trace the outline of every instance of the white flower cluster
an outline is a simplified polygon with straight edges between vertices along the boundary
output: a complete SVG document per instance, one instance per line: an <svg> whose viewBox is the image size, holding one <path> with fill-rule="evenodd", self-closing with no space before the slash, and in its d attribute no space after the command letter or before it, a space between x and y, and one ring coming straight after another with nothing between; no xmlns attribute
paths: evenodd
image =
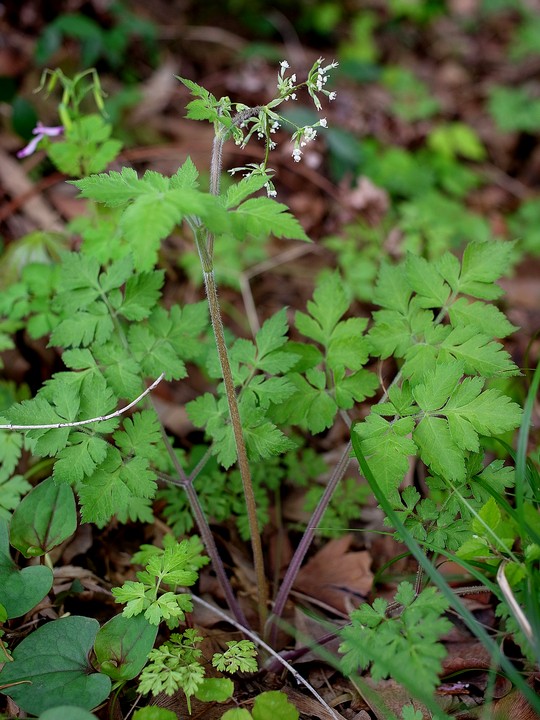
<svg viewBox="0 0 540 720"><path fill-rule="evenodd" d="M233 127L233 134L236 143L244 147L253 135L266 143L266 156L263 164L249 163L244 167L234 168L230 173L243 172L245 177L260 175L266 177L265 188L269 197L275 197L277 193L270 178L273 171L267 167L268 153L278 145L270 136L280 129L283 118L276 112L276 108L284 102L296 99L298 90L305 87L313 100L316 108L320 111L322 107L318 95L322 94L333 100L337 93L325 90L329 71L338 66L337 61L323 66L324 58L318 58L310 70L306 81L298 84L296 73L286 74L290 67L286 59L280 62L277 86L278 94L271 102L250 112L246 106L240 104L236 106L240 121ZM317 137L317 127L328 128L328 120L324 117L314 123L301 127L297 126L291 140L293 146L292 157L295 162L300 162L305 147Z"/></svg>

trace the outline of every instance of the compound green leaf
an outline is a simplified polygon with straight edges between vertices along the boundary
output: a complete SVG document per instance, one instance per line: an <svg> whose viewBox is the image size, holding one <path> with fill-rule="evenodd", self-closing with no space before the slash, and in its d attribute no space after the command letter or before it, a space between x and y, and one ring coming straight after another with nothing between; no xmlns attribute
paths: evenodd
<svg viewBox="0 0 540 720"><path fill-rule="evenodd" d="M110 678L94 671L88 659L99 625L96 620L84 617L71 616L47 623L30 634L13 651L13 662L6 664L0 672L0 684L24 683L3 689L2 692L10 697L26 712L37 715L51 708L64 704L90 709L100 704L109 694L111 687Z"/></svg>
<svg viewBox="0 0 540 720"><path fill-rule="evenodd" d="M86 305L85 309L77 311L60 321L51 334L49 346L70 347L88 346L93 343L101 344L107 341L113 333L114 325L108 309L104 303L100 301Z"/></svg>
<svg viewBox="0 0 540 720"><path fill-rule="evenodd" d="M156 304L161 294L161 290L164 280L164 271L154 271L152 272L141 272L128 278L126 283L123 302L118 312L128 320L135 321L139 321L149 316Z"/></svg>
<svg viewBox="0 0 540 720"><path fill-rule="evenodd" d="M486 335L478 332L476 327L470 325L454 328L443 341L440 346L440 358L443 362L452 356L463 363L465 373L481 375L485 377L493 377L499 375L519 375L519 370L501 344L494 341Z"/></svg>
<svg viewBox="0 0 540 720"><path fill-rule="evenodd" d="M513 429L519 426L522 418L522 409L507 396L496 389L489 389L482 392L483 380L479 378L466 378L449 400L441 412L449 417L462 418L468 421L478 433L487 436L498 435Z"/></svg>
<svg viewBox="0 0 540 720"><path fill-rule="evenodd" d="M188 156L183 164L170 179L170 185L171 189L177 189L181 188L192 189L196 189L198 185L198 181L199 173L191 158Z"/></svg>
<svg viewBox="0 0 540 720"><path fill-rule="evenodd" d="M288 323L286 314L287 308L283 308L276 313L263 323L255 338L258 358L259 361L267 355L281 347L287 342Z"/></svg>
<svg viewBox="0 0 540 720"><path fill-rule="evenodd" d="M348 409L352 408L355 402L362 402L365 398L374 394L379 386L379 378L373 373L366 370L360 370L350 375L334 374L335 392L336 401L339 407L343 409Z"/></svg>
<svg viewBox="0 0 540 720"><path fill-rule="evenodd" d="M92 474L96 468L105 458L108 446L106 441L100 437L80 432L72 432L69 437L70 444L61 450L57 456L57 460L54 465L53 474L55 482L73 484L80 482L83 478Z"/></svg>
<svg viewBox="0 0 540 720"><path fill-rule="evenodd" d="M419 423L413 433L413 438L419 449L421 459L438 475L449 480L460 481L465 480L465 464L463 451L459 449L452 437L447 420L439 417L425 416Z"/></svg>
<svg viewBox="0 0 540 720"><path fill-rule="evenodd" d="M415 423L413 418L403 418L392 423L377 415L371 414L364 421L355 425L353 430L361 439L361 448L379 485L391 501L397 501L397 489L409 467L409 457L417 454L417 447L415 443L409 436L413 429Z"/></svg>
<svg viewBox="0 0 540 720"><path fill-rule="evenodd" d="M8 431L0 431L0 456L2 460L1 472L0 477L9 477L13 472L17 466L22 451L23 441L23 435L19 433Z"/></svg>
<svg viewBox="0 0 540 720"><path fill-rule="evenodd" d="M235 207L252 194L262 189L269 179L269 177L262 175L251 175L248 177L243 179L229 187L225 199L225 205L227 209L231 209Z"/></svg>
<svg viewBox="0 0 540 720"><path fill-rule="evenodd" d="M494 284L497 279L507 274L512 265L512 259L514 243L506 242L491 242L483 242L469 243L464 251L462 263L462 268L457 290L461 293L483 299L492 300L502 295L502 289Z"/></svg>
<svg viewBox="0 0 540 720"><path fill-rule="evenodd" d="M92 199L111 207L124 205L136 198L148 192L145 183L139 179L136 171L131 168L124 167L121 172L112 171L108 173L103 173L76 181L70 181L81 191L81 197Z"/></svg>
<svg viewBox="0 0 540 720"><path fill-rule="evenodd" d="M463 366L459 361L445 363L438 363L433 371L426 372L424 382L412 387L412 394L414 399L421 409L425 411L432 411L441 408L447 401L456 388L463 374Z"/></svg>
<svg viewBox="0 0 540 720"><path fill-rule="evenodd" d="M410 286L417 294L417 301L421 307L429 308L433 307L436 308L444 306L450 294L450 288L438 272L435 267L424 258L414 255L408 255L405 267L407 279Z"/></svg>
<svg viewBox="0 0 540 720"><path fill-rule="evenodd" d="M367 320L363 318L350 318L338 323L332 333L328 347L326 359L327 366L332 369L340 367L345 367L352 370L359 370L366 363L369 356L369 344L363 333L367 325Z"/></svg>
<svg viewBox="0 0 540 720"><path fill-rule="evenodd" d="M123 213L120 220L120 224L132 251L137 269L143 271L150 271L156 265L160 241L169 236L175 226L181 222L184 214L178 201L179 190L171 190L166 192L154 192L145 194L137 198Z"/></svg>
<svg viewBox="0 0 540 720"><path fill-rule="evenodd" d="M394 266L383 263L380 269L373 295L373 302L378 305L389 310L395 311L400 315L407 315L412 294L412 290L407 280L407 276L402 267Z"/></svg>
<svg viewBox="0 0 540 720"><path fill-rule="evenodd" d="M466 298L458 298L449 308L449 315L451 323L455 327L470 325L474 327L477 331L495 338L503 338L517 330L518 328L510 323L506 317L496 306L479 301L469 303Z"/></svg>
<svg viewBox="0 0 540 720"><path fill-rule="evenodd" d="M298 373L291 373L286 377L295 387L297 391L281 404L272 408L271 413L272 419L280 425L296 425L307 428L310 432L319 433L331 426L338 409L336 402L327 392L324 388L315 387Z"/></svg>
<svg viewBox="0 0 540 720"><path fill-rule="evenodd" d="M309 316L301 312L296 312L295 321L297 329L303 334L324 346L329 344L332 334L339 320L349 308L350 300L345 290L343 281L337 272L325 275L318 283L313 294L313 300L308 301L307 306Z"/></svg>
<svg viewBox="0 0 540 720"><path fill-rule="evenodd" d="M150 410L146 410L136 413L130 418L125 419L123 425L123 430L115 432L113 436L117 446L126 456L137 455L148 458L150 460L156 459L156 455L163 451L161 429L155 412ZM155 447L159 444L159 449Z"/></svg>
<svg viewBox="0 0 540 720"><path fill-rule="evenodd" d="M273 235L279 238L283 238L310 241L297 219L288 212L287 206L265 197L248 199L232 212L231 219L233 223L235 234L242 235L248 234L253 235Z"/></svg>

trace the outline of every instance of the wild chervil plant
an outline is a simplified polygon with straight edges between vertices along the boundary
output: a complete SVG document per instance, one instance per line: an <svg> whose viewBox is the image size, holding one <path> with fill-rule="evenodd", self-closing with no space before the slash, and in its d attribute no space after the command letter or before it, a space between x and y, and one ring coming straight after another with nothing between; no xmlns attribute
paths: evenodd
<svg viewBox="0 0 540 720"><path fill-rule="evenodd" d="M4 409L2 482L12 497L4 507L14 515L0 527L0 609L3 622L24 615L46 596L53 582L46 554L76 531L75 492L82 520L103 527L112 519L151 523L158 481L169 486L164 495L174 509L174 492L186 498L202 540L165 538L164 548L143 547L133 560L145 569L112 593L125 610L101 628L92 618L68 617L44 625L21 641L0 673L3 691L27 712L38 714L62 704L91 709L138 676L140 693L183 690L187 698L226 700L233 691L229 680L214 685L204 674L197 630L178 632L153 650L159 626L176 629L193 606L184 588L195 584L207 552L237 625L248 627L217 550L207 518L245 514L244 535L251 540L257 585L260 631L272 635L313 536L348 465L351 443L345 448L316 507L267 616L268 594L260 531L266 519L268 492L283 482L292 466L320 473L320 464L300 438L326 431L367 398L384 391L365 419L351 427L354 449L400 539L418 538L428 553L452 554L476 561L489 551L490 563L475 572L499 597L503 614L513 615L507 597L489 577L499 564L511 562L510 595L524 592L539 545L533 510L528 510L528 551L515 555L503 516L512 509L494 509L514 482L514 472L499 460L485 462L482 440L514 430L521 423L522 409L489 381L520 374L499 341L515 329L493 303L502 292L496 283L510 265L512 244L479 242L468 245L461 260L447 251L432 261L411 253L400 265L382 264L371 300L378 308L369 319L351 316L351 297L339 273L326 273L315 286L312 300L293 317L297 340L291 342L285 307L266 320L254 338L226 342L214 273L214 249L228 236L240 242L251 236L308 240L303 229L277 196L268 160L283 119L278 109L305 88L320 111L322 98L334 99L325 82L335 64L318 59L303 83L281 62L275 99L254 109L219 98L189 80L180 79L195 97L188 106L188 118L212 122L215 130L209 193L199 189L199 173L189 157L172 177L125 168L72 181L92 208L88 216L73 223L83 242L80 252L63 251L56 263L26 265L2 306L7 336L25 325L33 338L48 336L50 345L61 349L65 370L52 375L35 397ZM444 652L440 639L450 625L441 617L450 602L434 589L401 583L395 598L398 616L381 600L357 609L342 634L345 672L371 666L375 677L393 676L430 704ZM101 171L118 151L103 116L82 116L78 110L84 92L102 100L96 74L88 71L72 81L52 73L63 85L63 139L45 141L52 160L67 172ZM204 429L207 444L187 458L163 428L145 384L186 379L188 362L196 364L215 380L215 388L190 402L186 408L193 425ZM167 307L160 303L165 273L158 268L160 244L182 223L191 231L200 261L208 301ZM254 136L264 141L264 162L234 169L244 175L224 193L220 192L222 147L229 137L242 147ZM213 659L219 671L254 671L254 647L241 640ZM24 447L41 460L45 478L29 491L28 479L13 475ZM299 715L282 694L263 693L254 704L253 719L283 705L283 718ZM292 130L291 156L297 163L326 118ZM412 461L424 465L429 495L422 500L414 488L399 489ZM43 556L45 564L19 569L10 557L10 545L27 557ZM372 363L391 359L397 370L392 382L383 385ZM219 494L197 489L197 479L216 478ZM189 529L184 500L176 506L181 529ZM414 677L404 673L400 658L414 656ZM248 710L228 710L225 718L250 718Z"/></svg>

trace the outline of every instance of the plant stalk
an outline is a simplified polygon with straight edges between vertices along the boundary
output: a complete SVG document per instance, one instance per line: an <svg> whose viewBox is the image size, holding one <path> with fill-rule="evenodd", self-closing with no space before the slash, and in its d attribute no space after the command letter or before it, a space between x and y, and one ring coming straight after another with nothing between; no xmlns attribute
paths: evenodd
<svg viewBox="0 0 540 720"><path fill-rule="evenodd" d="M238 404L225 338L215 280L213 272L204 272L204 278L211 319L222 372L237 454L237 459L241 477L243 488L250 531L252 552L257 584L258 604L258 610L261 632L265 626L267 615L268 595L261 539L257 518L255 497L239 411Z"/></svg>
<svg viewBox="0 0 540 720"><path fill-rule="evenodd" d="M270 635L270 642L274 643L277 630L277 622L281 617L293 584L306 554L312 542L316 531L333 494L344 474L350 461L352 445L349 441L342 453L340 458L312 515L304 533L290 563L275 600L272 614L269 619L272 624Z"/></svg>

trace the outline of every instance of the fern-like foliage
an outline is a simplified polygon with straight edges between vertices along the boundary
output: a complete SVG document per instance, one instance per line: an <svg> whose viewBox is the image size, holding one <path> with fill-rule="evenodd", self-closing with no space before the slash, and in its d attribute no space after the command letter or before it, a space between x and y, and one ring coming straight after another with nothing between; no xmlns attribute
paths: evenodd
<svg viewBox="0 0 540 720"><path fill-rule="evenodd" d="M399 616L391 617L387 614L388 602L378 597L372 605L365 604L351 613L351 624L341 631L342 643L339 651L345 654L342 661L344 670L348 675L370 667L371 676L376 680L390 676L405 686L417 697L430 696L438 683L438 674L441 669L441 662L447 652L439 640L453 625L440 615L448 608L448 602L433 588L427 588L416 597L412 583L401 582L394 600L402 606Z"/></svg>
<svg viewBox="0 0 540 720"><path fill-rule="evenodd" d="M401 361L399 380L388 390L388 400L374 407L365 421L356 425L355 430L362 439L362 448L378 480L388 496L399 504L397 489L409 465L409 456L416 455L425 463L433 474L451 483L463 483L467 477L467 462L470 454L480 452L480 438L499 435L518 426L522 415L519 406L497 389L485 387L487 378L517 375L520 371L495 337L503 337L514 329L498 309L482 301L468 302L467 296L485 299L494 299L502 292L494 282L504 273L510 260L511 244L478 243L467 246L461 263L449 252L432 264L417 256L409 256L403 268L384 266L381 271L374 299L384 309L374 312L374 323L368 335L374 357L386 358L392 355Z"/></svg>

